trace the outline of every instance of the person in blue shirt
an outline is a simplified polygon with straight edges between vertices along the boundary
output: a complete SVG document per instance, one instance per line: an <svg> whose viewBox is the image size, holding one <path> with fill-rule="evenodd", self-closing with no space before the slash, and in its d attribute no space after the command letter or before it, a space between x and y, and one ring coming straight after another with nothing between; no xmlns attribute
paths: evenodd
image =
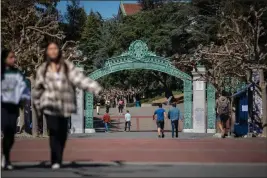
<svg viewBox="0 0 267 178"><path fill-rule="evenodd" d="M164 109L162 108L162 104L159 104L159 108L156 110L155 111L153 116L153 120L155 120L155 116L157 116L156 121L157 119L157 127L158 133L158 137L160 138L162 137L163 139L165 135L164 134L164 120L166 117L166 113Z"/></svg>
<svg viewBox="0 0 267 178"><path fill-rule="evenodd" d="M180 117L180 110L176 107L176 103L174 103L173 102L172 107L169 111L168 113L168 117L171 121L172 131L172 138L174 138L174 131L175 129L176 137L177 139L178 137L178 125Z"/></svg>

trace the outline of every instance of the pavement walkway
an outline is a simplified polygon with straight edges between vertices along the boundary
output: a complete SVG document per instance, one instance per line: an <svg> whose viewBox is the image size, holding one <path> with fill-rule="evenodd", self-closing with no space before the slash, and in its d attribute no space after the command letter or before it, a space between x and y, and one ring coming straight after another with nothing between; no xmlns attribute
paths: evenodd
<svg viewBox="0 0 267 178"><path fill-rule="evenodd" d="M69 161L109 161L144 162L202 162L213 163L252 162L267 162L267 143L265 138L245 138L241 139L229 138L225 139L213 138L211 134L180 133L180 137L172 139L171 137L171 133L166 133L166 138L157 138L156 132L116 132L114 133L103 133L71 135L67 143L64 156L64 160ZM49 160L49 148L48 139L32 139L18 138L16 141L12 151L12 160L20 162L44 161Z"/></svg>
<svg viewBox="0 0 267 178"><path fill-rule="evenodd" d="M50 152L47 138L39 139L33 139L17 138L11 154L11 158L16 168L14 171L4 171L1 177L94 177L192 177L196 176L205 177L266 177L267 173L267 143L265 138L242 138L238 139L232 138L221 139L215 138L208 134L181 133L179 139L172 139L169 132L164 139L157 138L156 132L119 132L117 133L107 133L85 134L71 135L67 142L66 149L64 153L64 167L57 171L51 171L49 164Z"/></svg>
<svg viewBox="0 0 267 178"><path fill-rule="evenodd" d="M126 110L129 110L132 116L148 116L153 117L151 116L155 113L153 112L159 107L157 106L152 106L150 107L134 107L124 108L124 112L125 114ZM118 116L118 108L110 108L110 110L109 112L111 116ZM182 103L180 104L177 105L177 106L181 111L183 114L184 110L184 104ZM104 115L106 110L105 108L101 108L100 111L100 115ZM172 107L170 106L163 105L163 108L167 111ZM97 117L96 109L94 109L94 116Z"/></svg>
<svg viewBox="0 0 267 178"><path fill-rule="evenodd" d="M27 164L17 165L16 170L14 171L6 171L2 172L2 178L12 178L10 177L19 178L37 178L42 177L51 178L60 177L64 178L71 177L117 177L141 177L139 178L148 177L157 177L161 178L174 177L201 177L205 178L228 177L256 178L261 178L266 177L267 173L267 164L216 164L190 163L183 163L179 164L175 163L167 164L158 163L154 164L132 163L87 163L79 163L73 162L71 163L66 163L64 168L56 171L52 171L49 167L44 164Z"/></svg>
<svg viewBox="0 0 267 178"><path fill-rule="evenodd" d="M133 107L124 109L124 113L127 111L125 110L129 110L132 117L131 122L131 130L134 131L142 131L140 132L149 131L154 131L157 129L156 122L155 120L152 120L152 115L153 117L154 111L159 107L155 106L151 106L153 107L138 107L140 108ZM124 130L125 124L124 114L123 115L119 115L118 110L117 108L111 108L109 114L110 112L111 120L111 124L110 126L112 131L116 131L116 132ZM105 130L104 125L102 120L103 116L105 113L105 109L101 107L100 111L100 115L97 115L96 110L95 108L94 113L94 128L95 128L97 132L102 132ZM171 130L171 123L169 119L165 119L165 130ZM178 106L181 111L183 117L183 104L179 104ZM171 106L168 106L164 105L163 107L167 113Z"/></svg>
<svg viewBox="0 0 267 178"><path fill-rule="evenodd" d="M156 131L152 132L126 132L122 131L124 132L110 132L108 133L102 132L90 134L72 134L68 136L71 138L88 138L107 139L149 139L158 139ZM185 133L179 132L179 139L190 139L209 138L213 138L213 135L215 134L209 133ZM170 139L171 137L171 132L166 132L165 135L165 139Z"/></svg>

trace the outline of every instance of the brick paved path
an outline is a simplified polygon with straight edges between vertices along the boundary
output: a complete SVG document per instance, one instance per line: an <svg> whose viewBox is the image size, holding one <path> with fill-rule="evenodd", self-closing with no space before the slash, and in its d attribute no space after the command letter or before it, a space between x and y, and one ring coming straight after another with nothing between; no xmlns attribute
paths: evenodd
<svg viewBox="0 0 267 178"><path fill-rule="evenodd" d="M94 138L70 138L68 141L64 156L64 161L115 161L138 162L203 162L210 163L215 162L219 163L234 162L246 162L250 163L254 162L267 162L267 144L266 139L251 138L245 139L220 139L210 138L188 139L174 139L132 138L104 138L100 139ZM35 139L29 140L18 138L12 151L12 161L28 162L49 160L49 148L47 139Z"/></svg>
<svg viewBox="0 0 267 178"><path fill-rule="evenodd" d="M156 106L152 106L154 107L144 107L138 108L134 107L130 108L126 108L130 111L132 117L131 128L132 131L154 131L157 129L155 120L152 120L152 116L154 112L158 107ZM125 122L124 115L118 115L118 109L116 108L112 108L110 109L111 121L111 130L114 131L123 131ZM103 114L105 113L105 109L101 107L100 114L101 115L97 115L96 110L94 110L94 127L98 133L105 130L104 125L102 121ZM166 118L165 125L165 130L170 131L171 129L171 125L170 121ZM183 112L184 108L183 104L179 104L177 107L181 110L183 116ZM164 105L163 107L166 111L167 113L170 108L170 106L166 106ZM126 109L124 109L124 114L126 110Z"/></svg>
<svg viewBox="0 0 267 178"><path fill-rule="evenodd" d="M124 114L128 109L132 115L135 116L152 116L154 112L158 107L156 106L152 106L150 107L141 107L135 108L137 107L124 108ZM117 116L118 114L118 108L110 108L110 110L109 112L111 116ZM184 110L184 104L178 104L177 107L181 110L182 114ZM100 114L102 115L105 114L105 108L101 108L100 110ZM163 108L167 111L169 110L171 106L169 106L163 105ZM94 109L94 116L97 116L96 109Z"/></svg>

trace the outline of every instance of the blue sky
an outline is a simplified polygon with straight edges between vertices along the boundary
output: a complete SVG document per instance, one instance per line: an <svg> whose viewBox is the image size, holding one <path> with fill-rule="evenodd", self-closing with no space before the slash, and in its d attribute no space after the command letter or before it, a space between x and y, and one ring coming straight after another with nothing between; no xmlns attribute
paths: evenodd
<svg viewBox="0 0 267 178"><path fill-rule="evenodd" d="M102 16L104 19L109 18L110 18L114 15L118 15L117 14L119 7L120 1L93 1L85 0L83 1L81 0L80 3L81 6L85 8L87 15L91 10L92 9L94 11L98 11ZM66 6L68 2L67 0L63 0L65 1L60 1L57 6L58 10L64 15L66 12ZM128 3L135 3L138 1L131 1L127 0L129 1L123 1L121 2Z"/></svg>

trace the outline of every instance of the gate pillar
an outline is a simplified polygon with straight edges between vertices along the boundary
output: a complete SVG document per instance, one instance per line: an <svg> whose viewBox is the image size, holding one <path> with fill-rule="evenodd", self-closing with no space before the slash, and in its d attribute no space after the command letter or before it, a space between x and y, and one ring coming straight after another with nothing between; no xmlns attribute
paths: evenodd
<svg viewBox="0 0 267 178"><path fill-rule="evenodd" d="M202 77L201 76L201 75L205 75L206 72L205 67L199 66L198 67L197 71L193 70L192 72L193 78L193 128L192 132L197 133L205 133L207 132L207 128L206 109L206 83Z"/></svg>
<svg viewBox="0 0 267 178"><path fill-rule="evenodd" d="M80 89L76 88L76 105L77 109L75 114L74 112L71 116L71 133L84 133L84 91ZM78 64L78 69L83 72L84 69L83 66L79 65Z"/></svg>

